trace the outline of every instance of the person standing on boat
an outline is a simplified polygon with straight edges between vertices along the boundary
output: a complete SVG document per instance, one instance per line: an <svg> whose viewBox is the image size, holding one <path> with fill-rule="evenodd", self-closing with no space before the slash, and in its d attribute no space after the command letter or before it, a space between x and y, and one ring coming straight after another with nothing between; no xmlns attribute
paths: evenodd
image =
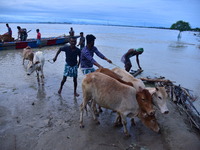
<svg viewBox="0 0 200 150"><path fill-rule="evenodd" d="M66 59L65 60L66 62L64 71L63 78L61 82L60 87L58 91L58 94L62 94L61 93L63 86L67 79L67 77L73 77L74 87L74 96L76 97L80 96L79 95L76 90L77 88L77 81L78 71L78 67L80 63L80 56L81 52L79 48L76 47L77 39L75 37L71 37L70 40L70 46L68 45L66 45L60 48L57 52L54 58L53 59L54 63L57 59L57 58L61 51L65 52ZM77 57L79 57L79 60L77 60Z"/></svg>
<svg viewBox="0 0 200 150"><path fill-rule="evenodd" d="M41 47L41 32L40 34L39 29L36 29L37 35L37 43L36 43L39 48Z"/></svg>
<svg viewBox="0 0 200 150"><path fill-rule="evenodd" d="M12 38L12 32L11 27L10 29L8 22L6 25L8 30L9 31L4 34L5 35L9 35L10 38Z"/></svg>
<svg viewBox="0 0 200 150"><path fill-rule="evenodd" d="M102 59L106 60L107 62L112 63L112 61L107 58L100 52L98 50L94 45L94 44L96 37L94 35L90 34L86 36L86 41L87 45L81 50L81 69L83 73L83 74L87 74L95 71L95 68L94 70L93 65L97 66L99 68L104 68L93 58L94 54L94 53L99 57Z"/></svg>
<svg viewBox="0 0 200 150"><path fill-rule="evenodd" d="M69 34L71 37L74 36L75 33L72 27L71 26L69 33Z"/></svg>
<svg viewBox="0 0 200 150"><path fill-rule="evenodd" d="M26 41L28 36L26 29L24 27L23 29L19 26L17 26L18 32L18 41L20 39L22 41Z"/></svg>
<svg viewBox="0 0 200 150"><path fill-rule="evenodd" d="M129 72L132 66L130 59L131 57L136 56L136 61L139 69L142 70L142 69L139 62L139 55L141 55L144 51L144 49L142 48L135 49L133 48L131 49L130 49L122 56L121 61L126 65L124 66L126 71Z"/></svg>
<svg viewBox="0 0 200 150"><path fill-rule="evenodd" d="M82 49L85 45L85 38L83 32L80 32L80 38L79 42L77 46L80 46L80 50L82 50Z"/></svg>

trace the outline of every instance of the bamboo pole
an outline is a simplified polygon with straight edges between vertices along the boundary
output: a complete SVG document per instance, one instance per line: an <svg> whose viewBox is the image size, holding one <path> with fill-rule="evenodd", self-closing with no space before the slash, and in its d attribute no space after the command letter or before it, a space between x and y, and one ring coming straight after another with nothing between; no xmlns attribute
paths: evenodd
<svg viewBox="0 0 200 150"><path fill-rule="evenodd" d="M166 82L173 83L171 82L175 83L175 81L173 81L162 79L157 78L157 79L144 78L140 78L141 80L151 82Z"/></svg>

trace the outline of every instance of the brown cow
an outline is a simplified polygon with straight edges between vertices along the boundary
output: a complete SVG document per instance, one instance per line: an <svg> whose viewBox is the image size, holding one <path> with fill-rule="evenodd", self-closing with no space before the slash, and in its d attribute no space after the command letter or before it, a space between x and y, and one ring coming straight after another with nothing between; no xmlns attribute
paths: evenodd
<svg viewBox="0 0 200 150"><path fill-rule="evenodd" d="M129 134L126 125L127 124L126 117L128 117L132 118L138 115L142 112L143 108L140 108L136 99L136 98L141 101L143 107L148 107L144 109L146 110L150 110L147 112L151 112L154 111L152 107L152 98L150 94L144 89L140 94L136 94L136 92L135 88L126 85L121 83L115 79L111 77L101 73L97 72L92 72L94 73L87 74L83 80L82 83L83 97L83 101L81 105L80 120L80 128L84 127L83 122L83 116L84 110L86 107L89 101L94 101L100 106L115 111L119 114L122 119L122 123L124 128L124 131L125 135L129 136ZM152 128L154 128L154 131L158 132L159 131L159 127L154 125L153 127L151 123L149 124L144 124L146 125L150 125L147 127ZM94 119L97 123L99 122L95 115L93 111L91 111L92 114ZM144 118L149 115L142 114L143 118ZM145 94L148 93L147 95Z"/></svg>
<svg viewBox="0 0 200 150"><path fill-rule="evenodd" d="M10 35L4 34L5 35L0 35L0 42L13 42L14 41L14 37L13 39Z"/></svg>
<svg viewBox="0 0 200 150"><path fill-rule="evenodd" d="M34 54L31 48L32 47L27 46L27 47L23 49L23 64L24 66L24 61L27 60L29 60L29 67L33 62Z"/></svg>

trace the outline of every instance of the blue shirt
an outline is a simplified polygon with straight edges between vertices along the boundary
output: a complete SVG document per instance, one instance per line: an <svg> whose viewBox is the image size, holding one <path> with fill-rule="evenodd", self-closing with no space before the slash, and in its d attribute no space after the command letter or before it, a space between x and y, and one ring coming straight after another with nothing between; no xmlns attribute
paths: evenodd
<svg viewBox="0 0 200 150"><path fill-rule="evenodd" d="M102 59L106 58L105 57L102 53L101 54L95 46L90 50L86 47L88 46L86 46L82 49L81 54L81 68L90 68L94 66L92 65L96 62L94 58L93 59L94 53L99 57Z"/></svg>
<svg viewBox="0 0 200 150"><path fill-rule="evenodd" d="M65 52L66 58L66 62L69 66L73 67L73 66L77 65L78 61L77 60L77 56L81 57L80 56L80 52L81 52L79 48L75 47L74 49L71 49L71 47L67 45L66 45L62 47L61 46L60 50Z"/></svg>

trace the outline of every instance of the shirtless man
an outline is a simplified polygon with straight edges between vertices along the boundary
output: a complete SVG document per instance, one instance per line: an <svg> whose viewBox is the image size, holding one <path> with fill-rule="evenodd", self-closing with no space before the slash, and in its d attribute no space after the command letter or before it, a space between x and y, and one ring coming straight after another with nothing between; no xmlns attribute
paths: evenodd
<svg viewBox="0 0 200 150"><path fill-rule="evenodd" d="M121 60L125 65L125 69L128 73L129 72L132 66L130 59L131 57L136 56L136 61L139 69L142 70L142 69L139 62L139 54L140 56L143 52L144 51L143 48L133 49L134 48L130 49L129 48L128 52L127 52L122 56Z"/></svg>

